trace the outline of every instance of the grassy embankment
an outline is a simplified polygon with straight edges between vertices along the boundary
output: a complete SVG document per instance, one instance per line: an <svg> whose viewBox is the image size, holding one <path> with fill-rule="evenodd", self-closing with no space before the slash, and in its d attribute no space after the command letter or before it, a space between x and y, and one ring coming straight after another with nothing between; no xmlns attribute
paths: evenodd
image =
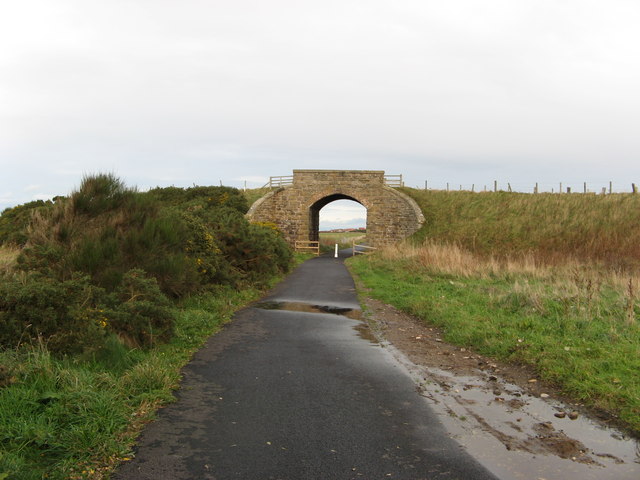
<svg viewBox="0 0 640 480"><path fill-rule="evenodd" d="M638 435L640 431L640 308L638 300L640 275L640 196L619 194L606 196L422 191L405 189L423 208L427 222L411 241L381 251L374 256L356 258L350 261L351 268L372 291L372 295L444 329L448 341L500 359L532 365L541 377L558 385L567 395L589 406L611 412Z"/></svg>
<svg viewBox="0 0 640 480"><path fill-rule="evenodd" d="M109 174L85 178L79 190L54 202L25 205L6 210L0 217L0 479L104 479L115 465L130 458L133 440L158 407L172 400L171 392L179 383L179 370L208 337L221 327L239 307L256 298L289 268L292 254L278 233L268 226L250 225L243 216L247 202L237 190L222 187L166 188L140 194Z"/></svg>
<svg viewBox="0 0 640 480"><path fill-rule="evenodd" d="M0 352L0 431L0 478L27 480L47 478L56 479L104 479L116 465L131 458L133 443L143 426L151 420L159 407L173 400L172 391L177 388L180 380L179 371L206 339L228 321L233 312L250 301L258 298L261 292L255 289L239 291L230 288L221 290L217 295L209 294L189 299L176 307L175 335L170 342L149 350L127 349L117 342L113 342L95 358L60 358L50 354L45 345Z"/></svg>

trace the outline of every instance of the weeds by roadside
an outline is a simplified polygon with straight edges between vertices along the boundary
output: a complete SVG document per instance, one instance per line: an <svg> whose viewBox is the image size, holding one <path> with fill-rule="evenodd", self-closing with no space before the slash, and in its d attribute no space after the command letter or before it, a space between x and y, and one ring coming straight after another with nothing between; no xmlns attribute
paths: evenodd
<svg viewBox="0 0 640 480"><path fill-rule="evenodd" d="M563 265L545 266L527 254L519 258L491 257L475 255L458 246L428 243L421 247L406 244L385 249L375 256L354 258L350 262L351 268L372 291L372 295L445 330L447 341L460 346L471 346L481 353L507 361L524 363L534 366L543 378L556 383L570 396L592 407L609 410L639 435L640 431L640 352L640 302L637 294L640 280L638 276L573 261Z"/></svg>
<svg viewBox="0 0 640 480"><path fill-rule="evenodd" d="M180 368L200 345L240 306L255 298L292 266L292 253L277 230L246 221L246 200L237 190L227 187L159 188L142 194L109 173L84 178L78 190L53 202L30 204L3 211L0 221L0 479L101 479L120 461L126 461L138 430L151 419L158 406L171 400L171 390L178 386ZM21 250L8 246L12 238L20 239Z"/></svg>
<svg viewBox="0 0 640 480"><path fill-rule="evenodd" d="M28 348L0 351L0 474L7 473L12 480L59 479L104 479L116 465L131 458L131 447L141 428L152 419L159 405L172 401L171 391L177 387L180 379L179 370L210 335L220 328L237 308L259 297L260 291L254 289L238 290L221 287L218 292L186 299L176 311L175 335L171 341L152 350L128 349L116 337L108 341L103 349L87 357L55 358L42 343Z"/></svg>

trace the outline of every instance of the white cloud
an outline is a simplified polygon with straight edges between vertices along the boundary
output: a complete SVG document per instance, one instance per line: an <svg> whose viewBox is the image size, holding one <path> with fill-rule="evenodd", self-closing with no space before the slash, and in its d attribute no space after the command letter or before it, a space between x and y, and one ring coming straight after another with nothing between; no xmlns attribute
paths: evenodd
<svg viewBox="0 0 640 480"><path fill-rule="evenodd" d="M422 185L424 181L489 184L495 179L515 183L589 181L640 182L640 137L635 133L640 122L639 3L631 0L520 0L453 0L446 2L431 0L329 0L319 3L288 0L186 1L26 0L4 4L0 24L0 129L1 188L22 191L14 201L26 201L33 185L46 185L46 190L66 195L87 172L112 171L134 185L230 184L238 186L300 168L379 169L405 174L408 185Z"/></svg>
<svg viewBox="0 0 640 480"><path fill-rule="evenodd" d="M356 202L349 200L337 200L327 205L320 210L320 229L325 230L337 228L354 228L365 227L367 214L366 208Z"/></svg>
<svg viewBox="0 0 640 480"><path fill-rule="evenodd" d="M269 177L265 176L261 176L249 175L247 176L242 176L235 179L234 180L241 182L247 182L250 189L251 187L252 189L252 184L256 184L260 186L261 186L269 182Z"/></svg>
<svg viewBox="0 0 640 480"><path fill-rule="evenodd" d="M54 198L58 194L43 193L39 193L32 196L32 200L50 200Z"/></svg>

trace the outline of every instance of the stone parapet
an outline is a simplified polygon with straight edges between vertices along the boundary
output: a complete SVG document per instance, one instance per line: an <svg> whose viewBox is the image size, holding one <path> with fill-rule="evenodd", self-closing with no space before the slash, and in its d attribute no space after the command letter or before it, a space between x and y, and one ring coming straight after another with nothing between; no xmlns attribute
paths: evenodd
<svg viewBox="0 0 640 480"><path fill-rule="evenodd" d="M343 170L293 170L293 185L272 191L254 203L247 215L251 221L271 222L277 225L289 243L293 245L296 240L318 240L319 211L334 200L347 199L358 202L367 209L367 242L372 246L381 246L394 243L414 233L424 221L421 210L413 200L399 191L385 185L383 171Z"/></svg>

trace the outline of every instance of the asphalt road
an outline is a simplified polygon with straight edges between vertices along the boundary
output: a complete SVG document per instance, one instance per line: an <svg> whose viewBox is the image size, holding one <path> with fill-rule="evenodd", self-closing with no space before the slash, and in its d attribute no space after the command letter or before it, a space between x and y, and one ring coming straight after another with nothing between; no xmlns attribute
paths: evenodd
<svg viewBox="0 0 640 480"><path fill-rule="evenodd" d="M238 312L233 322L208 341L184 370L184 379L175 403L160 411L157 421L147 427L140 438L135 459L120 466L113 479L219 479L288 479L457 479L474 480L495 479L448 436L406 372L385 350L370 340L364 323L343 315L305 311L304 304L359 309L353 282L341 259L320 256L301 265L265 299L272 308L283 302L296 311L252 307Z"/></svg>

